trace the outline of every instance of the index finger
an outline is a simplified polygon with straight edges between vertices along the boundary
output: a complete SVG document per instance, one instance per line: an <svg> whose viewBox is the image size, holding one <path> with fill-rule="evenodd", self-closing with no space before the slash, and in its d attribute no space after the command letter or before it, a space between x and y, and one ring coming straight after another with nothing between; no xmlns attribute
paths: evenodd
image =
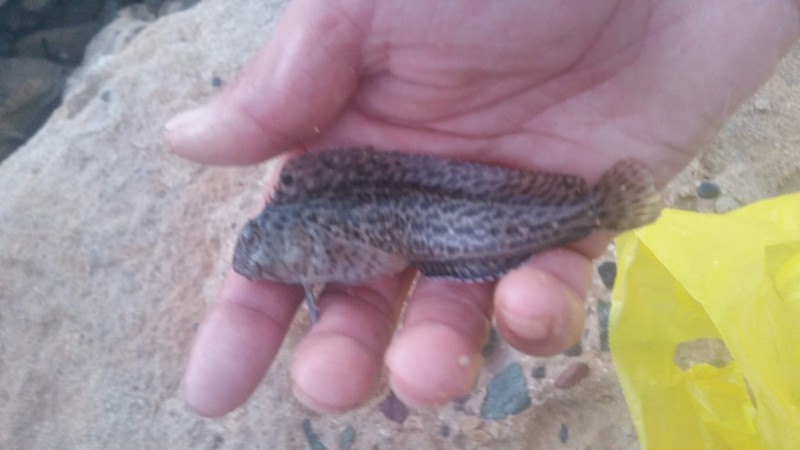
<svg viewBox="0 0 800 450"><path fill-rule="evenodd" d="M251 281L231 271L227 275L216 301L204 320L196 337L189 360L184 382L186 399L193 410L204 416L221 416L241 405L252 394L265 374L278 351L303 296L300 287L265 281Z"/></svg>

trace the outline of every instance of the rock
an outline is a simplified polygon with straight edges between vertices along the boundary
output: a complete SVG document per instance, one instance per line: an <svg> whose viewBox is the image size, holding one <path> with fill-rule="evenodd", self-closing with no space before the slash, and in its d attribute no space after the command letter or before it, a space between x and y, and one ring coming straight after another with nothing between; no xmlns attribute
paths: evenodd
<svg viewBox="0 0 800 450"><path fill-rule="evenodd" d="M508 366L501 372L494 376L487 386L487 391L482 403L480 413L482 418L490 420L497 420L518 414L528 408L531 404L531 399L528 390L527 381L521 365L517 362Z"/></svg>
<svg viewBox="0 0 800 450"><path fill-rule="evenodd" d="M47 29L30 34L20 39L14 48L19 56L49 59L59 63L71 65L76 65L80 63L86 46L99 29L99 24L92 22L83 24L58 28Z"/></svg>
<svg viewBox="0 0 800 450"><path fill-rule="evenodd" d="M565 424L561 424L561 426L559 430L559 439L562 444L566 444L568 442L569 438L569 429L567 425Z"/></svg>
<svg viewBox="0 0 800 450"><path fill-rule="evenodd" d="M51 6L53 0L22 0L20 3L21 8L27 11L34 12L41 12L45 10Z"/></svg>
<svg viewBox="0 0 800 450"><path fill-rule="evenodd" d="M766 112L770 110L771 108L771 104L769 100L764 98L758 98L754 100L753 105L756 111L761 112Z"/></svg>
<svg viewBox="0 0 800 450"><path fill-rule="evenodd" d="M10 59L0 59L0 93L0 162L4 159L42 125L60 101L66 73L62 66L39 59L27 58L12 58Z"/></svg>
<svg viewBox="0 0 800 450"><path fill-rule="evenodd" d="M538 365L534 367L533 368L531 374L532 378L537 379L542 379L546 377L546 373L547 373L545 365Z"/></svg>
<svg viewBox="0 0 800 450"><path fill-rule="evenodd" d="M356 435L355 429L351 426L347 426L341 433L339 437L339 448L342 450L352 450Z"/></svg>
<svg viewBox="0 0 800 450"><path fill-rule="evenodd" d="M4 28L0 26L0 58L6 58L11 57L14 49L14 45L15 35L11 31Z"/></svg>
<svg viewBox="0 0 800 450"><path fill-rule="evenodd" d="M394 393L390 391L389 395L379 404L379 409L383 414L388 419L401 424L405 422L409 415L408 407L400 400L396 397Z"/></svg>
<svg viewBox="0 0 800 450"><path fill-rule="evenodd" d="M590 369L588 365L584 362L575 362L566 367L559 375L554 382L554 386L559 389L565 390L573 387L579 383L589 375Z"/></svg>
<svg viewBox="0 0 800 450"><path fill-rule="evenodd" d="M604 261L598 266L597 270L602 282L607 289L613 289L614 283L616 276L617 269L616 262L612 261Z"/></svg>
<svg viewBox="0 0 800 450"><path fill-rule="evenodd" d="M702 181L697 184L696 190L697 194L700 198L707 199L713 199L718 197L721 192L720 187L716 184L712 182L708 181Z"/></svg>
<svg viewBox="0 0 800 450"><path fill-rule="evenodd" d="M596 302L596 312L598 321L599 335L601 350L606 352L610 351L609 338L609 321L611 305L608 303L601 301Z"/></svg>
<svg viewBox="0 0 800 450"><path fill-rule="evenodd" d="M302 423L302 429L310 450L327 450L327 448L321 441L319 437L313 430L309 419L304 419Z"/></svg>

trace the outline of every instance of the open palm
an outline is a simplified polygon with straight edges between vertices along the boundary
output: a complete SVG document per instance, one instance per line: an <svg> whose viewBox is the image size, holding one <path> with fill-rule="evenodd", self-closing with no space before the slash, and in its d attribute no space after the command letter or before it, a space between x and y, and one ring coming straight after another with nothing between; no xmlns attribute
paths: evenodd
<svg viewBox="0 0 800 450"><path fill-rule="evenodd" d="M477 0L427 2L344 0L333 2L294 1L270 41L236 83L209 105L178 117L167 125L166 136L175 151L190 159L211 164L244 164L262 161L290 149L359 146L404 150L525 169L544 169L581 175L592 181L616 160L632 155L647 164L662 185L686 165L737 106L767 78L781 56L800 35L800 4L789 0L719 0L706 2L611 0L587 2L539 1L488 2ZM608 236L596 235L574 246L540 253L494 285L420 279L407 304L400 331L393 333L413 273L406 273L360 286L328 285L320 298L321 318L296 349L291 373L296 397L318 411L341 411L360 405L374 392L385 363L391 385L398 397L414 405L433 405L464 395L470 390L481 364L480 352L493 316L504 339L525 353L551 355L571 346L583 329L583 300L588 286L590 261L607 244ZM246 401L270 365L303 295L299 287L251 281L230 273L196 340L186 378L187 399L199 413L222 415Z"/></svg>

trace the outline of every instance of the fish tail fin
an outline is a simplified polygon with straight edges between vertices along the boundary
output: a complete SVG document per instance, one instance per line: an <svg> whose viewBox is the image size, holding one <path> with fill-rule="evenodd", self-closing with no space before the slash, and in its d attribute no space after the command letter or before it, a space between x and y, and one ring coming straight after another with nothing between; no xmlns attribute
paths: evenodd
<svg viewBox="0 0 800 450"><path fill-rule="evenodd" d="M600 228L615 231L622 231L639 227L655 221L658 217L663 206L663 200L655 187L653 178L649 170L641 163L634 159L625 159L618 162L605 172L592 190L594 201L594 210L597 223Z"/></svg>

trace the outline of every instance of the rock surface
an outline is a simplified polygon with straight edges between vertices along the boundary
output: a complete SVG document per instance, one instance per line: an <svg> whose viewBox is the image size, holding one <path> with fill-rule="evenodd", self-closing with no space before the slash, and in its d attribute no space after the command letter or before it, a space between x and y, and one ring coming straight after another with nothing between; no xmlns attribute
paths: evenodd
<svg viewBox="0 0 800 450"><path fill-rule="evenodd" d="M7 59L0 59L0 116L0 162L9 155L46 121L52 111L58 106L67 71L65 67L40 59L19 57Z"/></svg>
<svg viewBox="0 0 800 450"><path fill-rule="evenodd" d="M159 136L163 121L176 111L202 103L219 90L211 80L230 81L268 36L285 5L279 1L242 0L233 9L230 2L211 0L154 22L119 28L127 34L110 45L95 45L114 52L98 55L71 80L64 101L41 131L0 166L0 449L219 448L308 449L306 428L316 436L315 444L335 449L343 433L355 436L356 448L563 448L630 449L639 447L608 353L602 352L595 308L596 298L610 296L595 274L593 295L587 306L589 328L583 341L583 359L591 360L592 375L569 391L559 391L548 378L528 379L531 406L520 414L494 422L477 418L493 368L519 361L525 372L544 364L548 374L559 374L572 360L562 355L547 359L523 357L507 349L497 350L470 397L435 411L413 411L402 425L386 419L377 408L386 390L360 410L337 416L310 416L292 398L288 372L290 351L304 331L305 323L296 323L269 375L246 406L218 420L203 419L186 409L179 384L190 342L227 266L236 230L258 205L269 166L233 169L205 168L182 161L167 152ZM800 120L800 46L796 46L776 77L756 95L770 106L759 111L751 101L735 116L707 152L672 184L669 196L672 203L697 209L722 210L800 187L798 124ZM713 178L724 194L712 201L697 198L696 182Z"/></svg>

